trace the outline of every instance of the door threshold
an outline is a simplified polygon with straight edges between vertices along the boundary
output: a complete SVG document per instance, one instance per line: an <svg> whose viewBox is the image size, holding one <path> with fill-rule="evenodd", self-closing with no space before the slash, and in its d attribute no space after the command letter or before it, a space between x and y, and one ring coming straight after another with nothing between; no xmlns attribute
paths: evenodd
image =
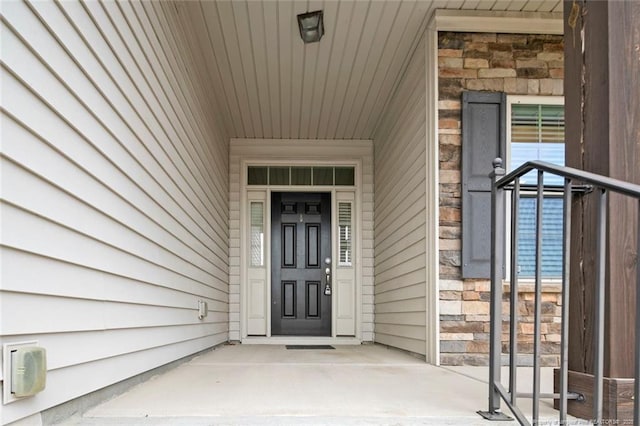
<svg viewBox="0 0 640 426"><path fill-rule="evenodd" d="M250 336L242 339L240 343L245 344L281 345L361 345L361 340L354 337L331 337L299 336L274 336L270 337L262 336Z"/></svg>

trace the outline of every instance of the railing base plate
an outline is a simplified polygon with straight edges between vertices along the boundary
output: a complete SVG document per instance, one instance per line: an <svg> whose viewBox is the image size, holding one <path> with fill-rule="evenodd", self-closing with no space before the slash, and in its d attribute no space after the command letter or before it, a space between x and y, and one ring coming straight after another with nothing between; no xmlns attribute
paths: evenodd
<svg viewBox="0 0 640 426"><path fill-rule="evenodd" d="M484 419L492 421L513 421L513 418L503 413L499 412L479 411L477 411L477 415L478 414L484 418Z"/></svg>

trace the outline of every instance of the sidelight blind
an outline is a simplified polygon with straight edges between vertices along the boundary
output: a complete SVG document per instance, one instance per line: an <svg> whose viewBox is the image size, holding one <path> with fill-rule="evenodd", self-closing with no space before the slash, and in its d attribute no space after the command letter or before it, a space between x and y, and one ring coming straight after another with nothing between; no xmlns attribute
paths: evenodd
<svg viewBox="0 0 640 426"><path fill-rule="evenodd" d="M251 222L250 231L250 256L251 266L256 267L264 266L264 202L251 202L250 207L250 218Z"/></svg>
<svg viewBox="0 0 640 426"><path fill-rule="evenodd" d="M339 235L339 264L342 266L352 266L352 204L348 202L339 202L338 207Z"/></svg>

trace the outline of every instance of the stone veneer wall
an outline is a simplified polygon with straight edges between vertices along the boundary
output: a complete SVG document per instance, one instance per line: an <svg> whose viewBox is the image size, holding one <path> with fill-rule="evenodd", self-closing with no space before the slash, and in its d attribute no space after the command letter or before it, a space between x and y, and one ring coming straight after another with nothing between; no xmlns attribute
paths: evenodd
<svg viewBox="0 0 640 426"><path fill-rule="evenodd" d="M461 180L461 93L466 90L503 92L513 95L563 95L563 83L564 65L562 36L440 32L438 38L439 95L440 210L440 327L441 363L445 365L484 365L488 363L489 341L489 280L461 280ZM557 365L559 358L559 320L561 297L559 285L547 285L543 287L542 349L544 365ZM533 287L521 284L519 308L522 320L519 331L520 353L531 352L533 339ZM532 358L523 354L519 362L528 365ZM504 341L508 341L508 323L503 323ZM503 307L505 314L509 311L508 302Z"/></svg>

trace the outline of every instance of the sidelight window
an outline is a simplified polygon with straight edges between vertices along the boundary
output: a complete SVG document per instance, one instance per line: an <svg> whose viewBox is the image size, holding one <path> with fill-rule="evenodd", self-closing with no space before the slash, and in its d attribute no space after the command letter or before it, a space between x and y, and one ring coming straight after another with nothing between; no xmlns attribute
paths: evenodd
<svg viewBox="0 0 640 426"><path fill-rule="evenodd" d="M250 261L252 267L260 267L264 266L264 243L265 245L264 236L264 202L250 202L250 218L251 222L250 231Z"/></svg>
<svg viewBox="0 0 640 426"><path fill-rule="evenodd" d="M338 209L339 233L339 266L352 266L352 240L353 236L352 219L352 203L348 202L338 202Z"/></svg>

